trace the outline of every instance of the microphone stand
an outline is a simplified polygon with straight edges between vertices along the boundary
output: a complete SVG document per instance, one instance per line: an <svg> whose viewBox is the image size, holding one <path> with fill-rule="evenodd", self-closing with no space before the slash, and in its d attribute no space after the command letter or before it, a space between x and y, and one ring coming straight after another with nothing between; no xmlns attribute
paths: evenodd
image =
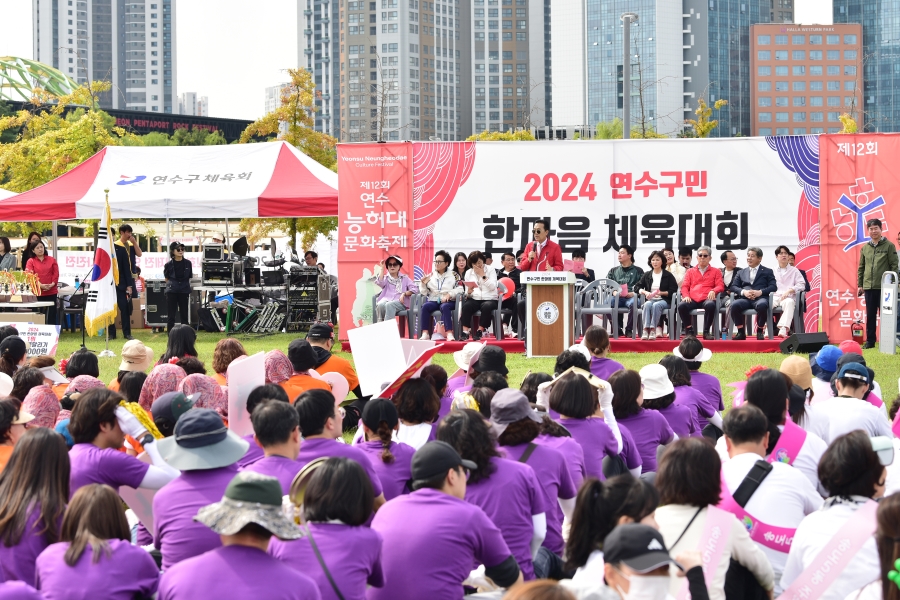
<svg viewBox="0 0 900 600"><path fill-rule="evenodd" d="M82 331L82 338L81 349L87 350L93 353L97 352L87 348L85 335L86 331L86 324L85 320L86 312L86 297L82 303L82 304L82 309L81 313L82 321L81 325ZM86 288L89 283L86 276L91 274L93 270L93 264L88 272L81 279L78 290L82 291L82 297L86 296L87 292Z"/></svg>

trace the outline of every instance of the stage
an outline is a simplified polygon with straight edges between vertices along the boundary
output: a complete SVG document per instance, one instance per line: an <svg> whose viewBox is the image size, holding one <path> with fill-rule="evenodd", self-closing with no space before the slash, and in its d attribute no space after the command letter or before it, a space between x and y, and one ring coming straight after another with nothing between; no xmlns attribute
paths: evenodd
<svg viewBox="0 0 900 600"><path fill-rule="evenodd" d="M726 340L702 340L703 346L709 349L714 353L774 353L779 352L779 346L783 338L759 340L754 338L740 341ZM611 339L611 354L630 352L638 353L657 352L669 353L679 345L680 341L667 339L653 340L644 340L627 338ZM525 350L524 343L517 339L507 338L499 342L490 336L484 339L489 345L496 345L502 347L507 354L523 354ZM444 341L439 351L443 353L454 352L461 349L467 342L454 341L450 342ZM343 352L352 352L349 341L342 341Z"/></svg>

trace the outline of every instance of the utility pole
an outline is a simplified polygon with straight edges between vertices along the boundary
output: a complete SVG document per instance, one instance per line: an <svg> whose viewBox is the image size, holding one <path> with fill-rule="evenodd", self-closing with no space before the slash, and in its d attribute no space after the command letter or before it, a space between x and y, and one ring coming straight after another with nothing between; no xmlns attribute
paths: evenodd
<svg viewBox="0 0 900 600"><path fill-rule="evenodd" d="M631 86L630 79L631 75L630 60L630 25L638 20L638 15L635 13L623 13L620 18L623 22L623 66L622 70L623 76L623 139L630 139L630 90Z"/></svg>

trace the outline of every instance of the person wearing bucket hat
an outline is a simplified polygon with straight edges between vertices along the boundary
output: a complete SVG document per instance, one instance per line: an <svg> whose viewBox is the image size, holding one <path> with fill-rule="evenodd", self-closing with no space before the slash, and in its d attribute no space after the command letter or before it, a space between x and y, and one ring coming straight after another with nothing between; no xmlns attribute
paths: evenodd
<svg viewBox="0 0 900 600"><path fill-rule="evenodd" d="M838 347L831 345L826 345L817 352L809 354L809 360L811 371L813 375L812 386L816 402L823 401L828 398L834 396L834 392L831 388L830 382L831 378L838 369L837 362L843 353Z"/></svg>
<svg viewBox="0 0 900 600"><path fill-rule="evenodd" d="M500 587L509 587L522 581L520 570L500 531L478 506L465 501L467 490L466 476L478 466L461 458L452 445L433 440L415 452L412 464L412 493L395 498L376 513L371 527L383 537L382 564L385 577L385 587L369 589L368 600L449 600L463 597L463 583L469 576L474 565L485 565L485 575ZM421 527L410 527L411 523L428 524Z"/></svg>
<svg viewBox="0 0 900 600"><path fill-rule="evenodd" d="M309 374L309 370L313 370L317 361L315 352L308 340L297 338L290 342L288 349L288 357L295 373L287 380L279 383L293 403L304 391L315 389L322 389L330 392L331 387L328 383Z"/></svg>
<svg viewBox="0 0 900 600"><path fill-rule="evenodd" d="M0 400L0 473L4 469L10 457L17 442L25 432L27 423L31 422L36 418L18 407L18 403L11 399Z"/></svg>
<svg viewBox="0 0 900 600"><path fill-rule="evenodd" d="M398 256L389 256L385 261L381 261L380 266L382 271L371 279L381 290L376 299L376 309L375 322L393 320L398 312L405 310L409 305L409 297L418 292L418 286L407 275L399 273L404 261Z"/></svg>
<svg viewBox="0 0 900 600"><path fill-rule="evenodd" d="M107 484L117 490L124 485L134 488L159 489L178 476L178 471L167 464L161 456L159 446L136 417L119 404L124 400L119 394L103 387L95 387L81 393L73 408L68 428L75 443L69 454L71 466L70 477L70 494L74 494L78 488L91 483ZM124 444L126 434L142 442L153 464L147 464L119 450Z"/></svg>
<svg viewBox="0 0 900 600"><path fill-rule="evenodd" d="M336 405L335 400L331 393L323 390L310 390L301 394L294 404L299 415L300 429L303 440L297 460L301 468L318 458L340 456L355 460L361 464L371 479L375 495L375 509L377 510L385 501L381 482L367 455L357 447L336 441L342 436L343 408Z"/></svg>
<svg viewBox="0 0 900 600"><path fill-rule="evenodd" d="M867 432L869 436L892 436L891 425L883 408L879 408L863 399L871 382L869 368L859 363L851 362L840 367L835 380L837 395L815 404L812 408L826 416L829 422L829 429L824 441L829 444L842 435L854 430L860 429Z"/></svg>
<svg viewBox="0 0 900 600"><path fill-rule="evenodd" d="M697 412L690 407L681 405L675 403L676 397L675 388L670 379L666 367L660 364L650 364L642 367L639 373L643 387L643 401L642 408L654 410L663 416L675 434L679 437L697 437L702 435L697 418Z"/></svg>
<svg viewBox="0 0 900 600"><path fill-rule="evenodd" d="M537 439L541 431L542 416L532 409L526 397L521 391L507 387L497 392L491 401L491 428L495 434L501 451L508 459L524 463L532 468L537 479L546 510L547 532L541 548L534 560L535 577L539 578L554 577L559 578L563 577L562 558L565 543L562 536L563 518L571 519L577 491L564 456L561 452L540 443Z"/></svg>
<svg viewBox="0 0 900 600"><path fill-rule="evenodd" d="M505 377L508 375L509 371L506 365L506 354L502 347L496 346L485 346L479 356L478 360L473 367L476 372L480 374L488 371L493 371L499 373Z"/></svg>
<svg viewBox="0 0 900 600"><path fill-rule="evenodd" d="M296 461L301 445L298 414L296 409L288 403L273 400L263 402L255 407L251 416L255 442L264 450L264 457L243 468L242 471L250 471L277 478L281 484L285 495L289 494L291 485L297 473L301 470L302 465Z"/></svg>
<svg viewBox="0 0 900 600"><path fill-rule="evenodd" d="M158 440L159 452L168 463L181 471L181 475L157 493L153 500L154 528L154 545L162 554L162 566L165 570L181 561L219 547L219 537L192 520L198 509L220 498L230 482L238 472L237 461L245 455L249 444L227 429L221 417L212 409L192 409L181 415L176 423L173 436Z"/></svg>
<svg viewBox="0 0 900 600"><path fill-rule="evenodd" d="M782 362L779 371L790 378L793 384L790 394L789 412L793 421L803 429L811 432L824 439L828 436L830 420L822 411L818 410L818 404L813 405L815 398L813 387L814 378L808 360L800 356L793 355L785 358Z"/></svg>
<svg viewBox="0 0 900 600"><path fill-rule="evenodd" d="M286 517L282 509L282 489L278 479L250 472L242 472L233 477L219 500L200 508L193 519L221 539L216 548L166 569L160 581L158 599L163 600L183 600L201 598L223 598L248 599L262 596L274 600L319 600L321 596L314 581L266 552L272 537L285 540L293 540L302 537L302 530Z"/></svg>
<svg viewBox="0 0 900 600"><path fill-rule="evenodd" d="M126 342L122 349L122 359L118 371L117 377L109 383L107 387L115 391L119 391L122 378L129 372L146 372L149 367L153 364L154 354L153 350L145 345L141 340L133 339Z"/></svg>
<svg viewBox="0 0 900 600"><path fill-rule="evenodd" d="M386 502L408 492L408 483L411 477L411 464L415 449L411 446L393 441L392 437L399 428L399 414L395 405L390 399L376 398L367 402L362 412L364 439L358 442L357 447L367 455L382 484Z"/></svg>

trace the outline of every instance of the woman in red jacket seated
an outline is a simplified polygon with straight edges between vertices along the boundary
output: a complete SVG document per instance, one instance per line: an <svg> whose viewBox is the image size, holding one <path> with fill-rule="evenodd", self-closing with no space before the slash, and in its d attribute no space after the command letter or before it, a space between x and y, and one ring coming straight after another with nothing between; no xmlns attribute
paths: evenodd
<svg viewBox="0 0 900 600"><path fill-rule="evenodd" d="M51 306L46 309L46 324L56 324L56 306L59 276L59 267L54 258L48 255L45 245L40 239L29 245L34 256L28 260L25 266L25 271L36 274L40 284L40 294L39 301L53 302Z"/></svg>

